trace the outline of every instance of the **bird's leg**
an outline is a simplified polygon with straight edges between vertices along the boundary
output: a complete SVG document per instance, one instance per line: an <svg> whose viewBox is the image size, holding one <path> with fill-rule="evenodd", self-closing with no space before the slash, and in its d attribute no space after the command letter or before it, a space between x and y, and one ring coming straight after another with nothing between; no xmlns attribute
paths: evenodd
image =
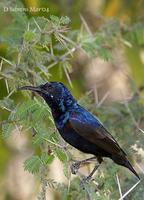
<svg viewBox="0 0 144 200"><path fill-rule="evenodd" d="M71 164L73 165L70 166L72 174L76 174L81 165L86 163L94 159L96 159L96 157L92 157L84 160L79 161L75 161L75 162Z"/></svg>
<svg viewBox="0 0 144 200"><path fill-rule="evenodd" d="M84 177L83 178L80 183L81 187L84 189L86 188L84 186L87 181L90 181L93 175L96 171L102 162L103 161L102 158L98 157L97 160L98 160L98 164L96 164L94 168L90 174L88 176Z"/></svg>

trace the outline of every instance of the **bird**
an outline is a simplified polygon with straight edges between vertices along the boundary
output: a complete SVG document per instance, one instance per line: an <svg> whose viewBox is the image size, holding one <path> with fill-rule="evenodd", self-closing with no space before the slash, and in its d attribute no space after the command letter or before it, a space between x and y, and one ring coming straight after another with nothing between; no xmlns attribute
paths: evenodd
<svg viewBox="0 0 144 200"><path fill-rule="evenodd" d="M112 159L115 163L119 165L127 168L140 180L139 176L128 160L127 155L107 129L103 125L98 118L97 118L78 103L66 86L61 82L47 82L39 86L24 86L17 89L24 90L28 90L36 93L42 97L48 105L50 107L56 128L63 139L72 146L84 153L91 154L93 155L93 157L80 161L74 162L71 166L71 173L76 174L81 165L94 159L97 159L98 162L90 174L81 180L81 184L83 184L91 179L93 175L102 162L104 157Z"/></svg>

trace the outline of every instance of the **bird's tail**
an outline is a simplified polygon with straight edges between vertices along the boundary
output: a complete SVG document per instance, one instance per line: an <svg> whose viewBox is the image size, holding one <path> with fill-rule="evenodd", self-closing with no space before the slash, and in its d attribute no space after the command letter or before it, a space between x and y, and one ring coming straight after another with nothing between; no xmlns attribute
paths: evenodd
<svg viewBox="0 0 144 200"><path fill-rule="evenodd" d="M140 177L139 176L135 170L130 163L126 157L127 156L112 156L112 158L114 161L115 162L118 164L123 166L127 168L140 180Z"/></svg>
<svg viewBox="0 0 144 200"><path fill-rule="evenodd" d="M134 175L135 173L135 175L140 181L140 178L138 174L137 173L128 160L126 161L124 166L128 168Z"/></svg>

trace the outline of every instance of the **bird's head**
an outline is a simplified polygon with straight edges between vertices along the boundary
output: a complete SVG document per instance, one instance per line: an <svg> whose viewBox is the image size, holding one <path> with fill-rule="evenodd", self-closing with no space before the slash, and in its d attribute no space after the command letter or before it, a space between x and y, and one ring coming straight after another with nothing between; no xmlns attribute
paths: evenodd
<svg viewBox="0 0 144 200"><path fill-rule="evenodd" d="M59 82L47 82L47 83L36 87L32 86L25 86L18 88L21 90L29 90L35 92L40 95L40 96L44 98L44 99L51 108L52 110L55 106L55 108L62 110L60 111L65 111L68 107L72 106L76 101L75 100L68 89L65 87L63 83Z"/></svg>

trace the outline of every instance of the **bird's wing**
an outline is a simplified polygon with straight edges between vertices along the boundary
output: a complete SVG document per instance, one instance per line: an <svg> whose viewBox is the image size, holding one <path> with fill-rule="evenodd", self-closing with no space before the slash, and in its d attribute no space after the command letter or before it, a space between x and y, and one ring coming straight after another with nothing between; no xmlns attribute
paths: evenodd
<svg viewBox="0 0 144 200"><path fill-rule="evenodd" d="M126 155L126 154L120 147L116 141L113 137L103 126L98 120L88 113L89 114L78 112L71 112L69 118L69 122L71 126L77 133L78 134L87 140L95 144L102 149L107 152L111 154L120 153ZM88 115L90 116L87 116Z"/></svg>

